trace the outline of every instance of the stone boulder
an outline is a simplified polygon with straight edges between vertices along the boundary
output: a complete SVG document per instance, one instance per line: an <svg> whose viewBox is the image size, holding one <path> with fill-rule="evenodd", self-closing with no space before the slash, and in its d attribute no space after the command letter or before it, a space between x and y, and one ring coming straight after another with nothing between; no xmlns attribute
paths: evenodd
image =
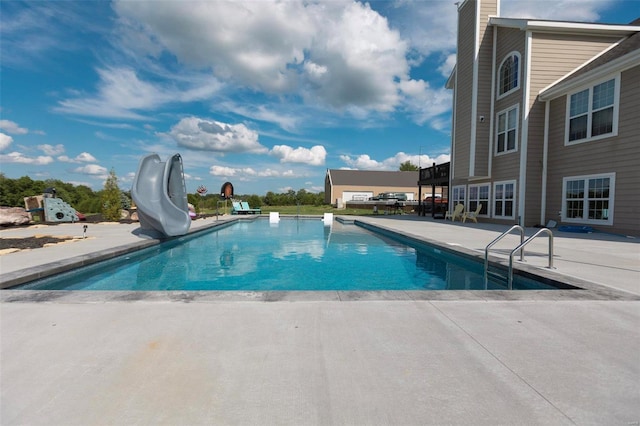
<svg viewBox="0 0 640 426"><path fill-rule="evenodd" d="M30 217L24 208L18 207L0 207L0 226L13 226L29 224L30 222Z"/></svg>

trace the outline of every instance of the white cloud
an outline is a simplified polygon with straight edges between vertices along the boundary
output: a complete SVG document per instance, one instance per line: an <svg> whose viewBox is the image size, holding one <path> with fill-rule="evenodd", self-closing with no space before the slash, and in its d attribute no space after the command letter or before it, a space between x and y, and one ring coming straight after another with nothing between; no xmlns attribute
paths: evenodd
<svg viewBox="0 0 640 426"><path fill-rule="evenodd" d="M141 80L134 69L122 67L113 67L97 70L100 79L97 95L82 95L60 101L54 110L68 114L99 117L134 119L140 120L145 118L140 112L159 109L157 108L171 103L186 102L208 99L219 89L220 85L216 80L210 77L194 77L192 81L180 81L187 78L176 76L175 81L181 84L162 82L164 83L152 83Z"/></svg>
<svg viewBox="0 0 640 426"><path fill-rule="evenodd" d="M229 178L234 177L244 178L253 177L290 177L294 175L293 170L279 171L268 168L258 171L252 168L237 168L222 166L212 166L209 173L214 176Z"/></svg>
<svg viewBox="0 0 640 426"><path fill-rule="evenodd" d="M62 154L65 150L64 145L60 144L55 145L55 146L48 144L41 144L43 145L38 145L37 148L44 152L46 155L53 156Z"/></svg>
<svg viewBox="0 0 640 426"><path fill-rule="evenodd" d="M114 8L127 39L120 41L141 55L159 56L162 51L176 56L179 62L196 69L210 68L218 79L252 90L273 94L300 94L311 105L322 104L343 110L389 112L399 105L398 82L409 80L408 45L400 36L399 32L389 27L387 20L365 3L350 1L314 2L295 0L283 2L277 1L192 2L186 7L179 2L116 2Z"/></svg>
<svg viewBox="0 0 640 426"><path fill-rule="evenodd" d="M21 153L17 152L12 152L4 155L0 155L0 162L13 163L25 164L40 165L44 165L52 163L55 160L49 156L28 157Z"/></svg>
<svg viewBox="0 0 640 426"><path fill-rule="evenodd" d="M4 120L0 120L0 129L4 130L6 133L19 135L22 134L26 134L28 133L28 129L20 127L18 124L12 121L2 119Z"/></svg>
<svg viewBox="0 0 640 426"><path fill-rule="evenodd" d="M108 171L105 167L94 164L90 164L85 166L79 167L72 171L76 173L86 174L90 175L103 177L108 175Z"/></svg>
<svg viewBox="0 0 640 426"><path fill-rule="evenodd" d="M324 164L327 153L324 147L320 145L313 146L311 149L301 147L295 148L285 145L275 145L270 152L271 155L280 158L280 163L300 163L318 166Z"/></svg>
<svg viewBox="0 0 640 426"><path fill-rule="evenodd" d="M3 133L0 133L0 151L3 151L9 147L13 141L12 137Z"/></svg>
<svg viewBox="0 0 640 426"><path fill-rule="evenodd" d="M224 153L238 153L242 152L257 153L265 153L269 150L258 142L258 133L249 129L243 124L228 124L212 120L208 120L195 117L183 118L178 124L174 125L168 134L181 146L192 149L210 151Z"/></svg>
<svg viewBox="0 0 640 426"><path fill-rule="evenodd" d="M418 155L410 155L403 152L398 152L392 157L387 158L382 161L378 161L371 159L369 155L365 154L354 157L347 155L341 155L340 158L350 169L367 170L399 170L400 164L409 161L416 166L425 167L431 166L434 161L437 164L448 162L451 157L445 153L433 158L426 154Z"/></svg>
<svg viewBox="0 0 640 426"><path fill-rule="evenodd" d="M71 163L79 163L86 162L88 163L97 161L97 159L89 153L85 152L84 152L73 158L71 158L67 156L59 156L58 159L59 161Z"/></svg>
<svg viewBox="0 0 640 426"><path fill-rule="evenodd" d="M501 16L517 18L528 18L592 22L598 20L601 12L611 7L616 0L567 0L545 1L542 8L539 0L502 0L501 5Z"/></svg>

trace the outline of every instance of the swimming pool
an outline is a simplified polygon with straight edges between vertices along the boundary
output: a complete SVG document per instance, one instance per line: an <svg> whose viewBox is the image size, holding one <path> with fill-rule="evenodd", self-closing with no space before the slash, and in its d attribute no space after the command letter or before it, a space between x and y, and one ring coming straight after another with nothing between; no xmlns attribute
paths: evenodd
<svg viewBox="0 0 640 426"><path fill-rule="evenodd" d="M191 291L215 290L232 291L327 291L426 290L477 290L484 289L482 264L408 239L377 233L356 225L333 222L332 226L327 226L319 219L284 219L274 225L264 218L250 221L243 220L208 231L169 241L154 247L20 286L14 289L37 290ZM513 289L556 289L551 286L532 280L516 276ZM490 281L486 289L505 289L504 283Z"/></svg>

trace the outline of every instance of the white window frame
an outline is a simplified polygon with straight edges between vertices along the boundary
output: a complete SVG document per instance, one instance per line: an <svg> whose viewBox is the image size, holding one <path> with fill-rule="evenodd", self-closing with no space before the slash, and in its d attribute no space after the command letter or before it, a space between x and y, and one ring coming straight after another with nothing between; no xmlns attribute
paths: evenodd
<svg viewBox="0 0 640 426"><path fill-rule="evenodd" d="M620 93L620 74L604 78L586 86L583 86L579 89L567 94L566 102L565 123L565 146L568 146L617 136L618 132L618 124ZM593 107L593 91L594 87L611 80L614 80L615 87L614 88L613 113L612 132L595 136L591 136L592 129ZM587 136L584 138L570 141L570 122L572 117L570 115L571 101L571 97L588 89L587 127Z"/></svg>
<svg viewBox="0 0 640 426"><path fill-rule="evenodd" d="M452 187L451 196L452 194L450 208L448 209L453 210L458 203L466 205L466 195L467 193L465 185L458 185ZM460 199L460 192L462 192L462 196Z"/></svg>
<svg viewBox="0 0 640 426"><path fill-rule="evenodd" d="M491 183L482 183L480 184L470 184L468 188L467 202L468 204L466 210L469 211L475 211L479 202L486 202L486 209L481 210L479 216L488 217L491 210ZM487 198L480 198L480 189L485 187L487 188ZM472 193L474 188L478 189L476 198L472 198Z"/></svg>
<svg viewBox="0 0 640 426"><path fill-rule="evenodd" d="M522 61L520 53L516 51L512 51L507 54L504 58L500 64L498 68L497 85L497 98L498 100L520 89L520 84L522 73ZM503 86L502 75L502 69L505 64L508 60L514 56L517 57L518 64L516 70L516 85L512 88L504 93L500 93Z"/></svg>
<svg viewBox="0 0 640 426"><path fill-rule="evenodd" d="M562 203L561 218L562 222L573 223L599 225L613 225L614 221L615 189L615 182L616 172L611 173L597 174L589 175L564 177L562 185ZM589 201L594 199L589 197L589 180L594 179L601 179L604 178L609 178L608 216L606 220L602 219L589 219ZM567 182L584 181L584 194L582 199L583 203L583 217L577 218L573 218L567 217Z"/></svg>
<svg viewBox="0 0 640 426"><path fill-rule="evenodd" d="M496 115L495 130L496 128L495 139L495 150L494 155L497 156L517 152L518 150L519 124L519 104L515 104L497 113ZM501 133L499 126L500 116L505 114L505 145L503 151L498 151L498 140ZM507 149L508 143L508 134L511 129L515 131L514 142L514 149ZM508 120L509 116L509 112L513 111L515 109L515 127L512 129L508 126L511 124Z"/></svg>
<svg viewBox="0 0 640 426"><path fill-rule="evenodd" d="M509 180L507 181L499 181L493 183L493 188L492 207L493 217L497 219L515 219L515 215L517 207L516 201L517 193L516 180ZM497 200L496 197L498 193L497 187L501 185L504 187L507 185L513 185L513 197L510 199L505 198L506 193L503 188L502 194L503 194L501 199ZM512 215L509 216L503 215L504 209L505 204L508 199L512 204ZM500 212L496 207L496 202L498 201L502 201L502 208Z"/></svg>

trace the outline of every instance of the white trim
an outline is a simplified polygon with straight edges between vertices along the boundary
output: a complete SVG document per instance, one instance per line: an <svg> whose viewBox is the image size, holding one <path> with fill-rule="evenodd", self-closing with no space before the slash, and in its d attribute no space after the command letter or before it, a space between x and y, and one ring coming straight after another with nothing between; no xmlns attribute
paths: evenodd
<svg viewBox="0 0 640 426"><path fill-rule="evenodd" d="M569 176L563 177L562 186L562 197L561 220L563 222L571 223L588 224L608 226L612 226L614 223L615 187L616 172L605 173L589 175L575 176ZM600 178L609 178L609 197L608 220L588 219L588 190L588 179L598 179ZM566 218L566 185L568 181L578 181L580 180L585 181L584 194L586 195L581 199L584 201L583 212L586 216L583 218Z"/></svg>
<svg viewBox="0 0 640 426"><path fill-rule="evenodd" d="M528 121L530 109L530 92L531 92L529 80L531 63L532 45L532 32L527 30L526 35L522 81L523 93L522 124L521 128L520 147L519 184L519 198L518 211L519 219L518 224L523 225L526 223L525 218L525 202L527 169L528 131Z"/></svg>
<svg viewBox="0 0 640 426"><path fill-rule="evenodd" d="M493 193L491 199L491 217L497 219L514 219L516 213L517 207L518 189L516 180L510 180L506 181L499 181L493 182ZM495 201L496 203L495 194L497 193L496 186L501 185L505 186L511 184L514 186L513 190L512 209L512 215L508 216L498 215L495 208ZM504 187L503 189L503 198L499 201L505 201L504 194ZM503 208L504 210L504 203Z"/></svg>
<svg viewBox="0 0 640 426"><path fill-rule="evenodd" d="M472 200L470 196L471 194L471 188L475 188L488 187L488 195L486 200L487 204L487 212L479 215L483 217L490 217L492 198L491 188L492 188L491 182L483 182L485 183L469 184L468 186L466 196L467 200L467 204L465 209L469 211L473 210L468 205L473 201L484 201L484 199L480 199ZM478 195L481 193L478 191Z"/></svg>
<svg viewBox="0 0 640 426"><path fill-rule="evenodd" d="M541 186L541 200L540 219L539 224L544 226L546 222L546 209L547 185L548 163L548 153L549 133L550 111L550 101L545 101L545 119L543 141L543 158Z"/></svg>
<svg viewBox="0 0 640 426"><path fill-rule="evenodd" d="M520 135L520 119L519 115L520 109L520 104L514 104L505 109L500 111L496 113L495 118L496 124L495 139L496 143L495 148L496 149L493 153L493 156L499 156L514 153L518 151L519 147L518 139ZM507 117L508 119L508 113L513 110L515 110L516 119L515 126L515 145L514 149L510 150L507 149L508 141L508 127L505 128L505 147L504 151L498 152L498 136L499 128L498 124L500 115L505 114L505 123L508 124Z"/></svg>
<svg viewBox="0 0 640 426"><path fill-rule="evenodd" d="M595 81L603 79L617 72L619 73L636 66L640 63L640 49L637 49L626 55L594 69L564 83L555 84L544 89L539 93L540 99L544 101L554 99L576 90L576 88L588 85L590 81Z"/></svg>
<svg viewBox="0 0 640 426"><path fill-rule="evenodd" d="M640 31L640 26L603 24L591 23L584 23L560 21L541 21L537 20L491 17L489 24L510 28L515 28L524 31L549 32L560 33L590 33L588 34L630 35L635 32Z"/></svg>
<svg viewBox="0 0 640 426"><path fill-rule="evenodd" d="M498 82L496 90L497 100L499 100L519 90L521 86L520 82L522 73L521 70L522 58L520 52L514 50L505 55L500 64L498 68L497 77L497 82ZM506 60L513 56L517 56L518 60L517 71L517 75L518 77L516 86L508 91L502 94L499 93L502 87L501 74L502 74L501 70Z"/></svg>
<svg viewBox="0 0 640 426"><path fill-rule="evenodd" d="M617 136L618 134L618 120L619 114L620 92L621 76L619 73L614 76L610 75L607 77L593 82L588 85L579 88L571 92L566 95L565 125L564 146L570 146ZM612 132L595 136L590 136L593 112L592 110L593 90L595 86L614 79L613 121L612 124ZM587 136L586 138L569 141L570 114L571 96L588 89L589 91L588 107L587 116Z"/></svg>

